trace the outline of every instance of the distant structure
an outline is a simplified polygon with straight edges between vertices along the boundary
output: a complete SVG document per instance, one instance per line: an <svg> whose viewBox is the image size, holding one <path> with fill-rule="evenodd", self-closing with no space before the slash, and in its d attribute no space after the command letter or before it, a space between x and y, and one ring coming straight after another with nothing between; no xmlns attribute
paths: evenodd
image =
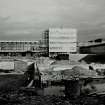
<svg viewBox="0 0 105 105"><path fill-rule="evenodd" d="M72 53L73 54L77 53L77 31L76 29L68 28L49 28L48 30L44 31L43 36L43 41L47 49L48 55L49 53L49 57L53 57L55 56L62 55L62 57L65 56L67 56Z"/></svg>
<svg viewBox="0 0 105 105"><path fill-rule="evenodd" d="M81 43L79 43L78 47L79 45L79 53L84 54L105 54L105 39L103 39L99 38L99 39L92 40L87 42Z"/></svg>
<svg viewBox="0 0 105 105"><path fill-rule="evenodd" d="M0 41L0 55L1 57L5 56L10 57L8 56L15 57L27 57L25 56L30 57L41 56L42 55L46 52L42 45L41 41Z"/></svg>

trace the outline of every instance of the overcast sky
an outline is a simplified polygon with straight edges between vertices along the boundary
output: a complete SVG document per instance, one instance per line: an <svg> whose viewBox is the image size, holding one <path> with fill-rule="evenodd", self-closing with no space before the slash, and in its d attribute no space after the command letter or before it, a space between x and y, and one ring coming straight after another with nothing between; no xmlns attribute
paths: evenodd
<svg viewBox="0 0 105 105"><path fill-rule="evenodd" d="M59 27L72 28L76 28L78 31L78 40L81 41L85 41L97 38L104 38L105 36L105 0L0 0L0 40L37 40L41 38L41 36L42 32L50 27Z"/></svg>

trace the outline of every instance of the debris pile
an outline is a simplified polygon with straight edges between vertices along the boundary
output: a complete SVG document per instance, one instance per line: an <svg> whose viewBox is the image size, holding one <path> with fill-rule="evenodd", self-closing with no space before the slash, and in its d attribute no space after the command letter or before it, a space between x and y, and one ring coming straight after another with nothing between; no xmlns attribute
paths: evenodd
<svg viewBox="0 0 105 105"><path fill-rule="evenodd" d="M79 78L85 77L83 78L93 77L97 77L98 76L96 72L94 71L83 68L80 66L76 66L74 67L70 70L66 70L62 71L62 73L64 77L64 79L67 79L76 78L74 77Z"/></svg>
<svg viewBox="0 0 105 105"><path fill-rule="evenodd" d="M66 79L81 78L95 77L99 77L98 76L96 71L91 71L93 70L86 69L80 66L75 66L71 69L67 69L56 71L51 71L43 72L42 75L42 80L57 80Z"/></svg>

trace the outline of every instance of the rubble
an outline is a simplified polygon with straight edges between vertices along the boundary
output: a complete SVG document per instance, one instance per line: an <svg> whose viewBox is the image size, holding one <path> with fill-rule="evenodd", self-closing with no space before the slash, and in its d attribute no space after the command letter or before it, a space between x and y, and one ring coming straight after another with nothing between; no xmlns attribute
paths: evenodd
<svg viewBox="0 0 105 105"><path fill-rule="evenodd" d="M103 105L104 101L105 95L101 93L97 94L97 92L94 94L90 94L86 95L85 93L84 97L82 96L77 95L76 99L71 99L65 95L61 96L57 96L53 94L51 95L36 94L38 93L33 88L33 92L30 88L25 90L19 90L22 85L23 87L23 83L25 86L27 86L27 84L25 85L26 79L24 76L18 77L16 77L16 76L9 80L8 75L7 77L7 81L3 81L3 85L5 82L5 86L0 86L2 87L0 93L0 101L1 105L101 105L99 104ZM80 66L76 66L71 69L67 69L59 71L46 71L48 70L42 72L41 70L41 76L42 80L41 82L49 80L50 81L65 80L63 79L67 80L75 78L79 78L85 76L86 78L89 77L98 77L97 73L95 71L89 70ZM101 85L100 84L96 87L103 86L100 90L104 89L105 84ZM75 82L74 87L76 87L76 83L77 85L79 84ZM30 68L29 71L33 70L33 68ZM55 65L53 61L52 67L54 65ZM11 84L13 87L9 88ZM65 88L64 86L62 89L62 91L64 87ZM1 78L2 80L4 79L2 78ZM71 90L70 89L70 88L67 89ZM41 91L38 92L41 93ZM12 74L10 77L11 78ZM52 86L51 87L53 90ZM67 86L68 87L68 83ZM80 94L79 92L78 94ZM38 65L39 67L39 64ZM47 69L47 66L46 67ZM33 75L33 72L32 73ZM74 81L73 82L74 84ZM72 86L73 88L73 85ZM55 87L54 88L55 90ZM8 90L9 89L9 92ZM73 91L72 92L73 94Z"/></svg>

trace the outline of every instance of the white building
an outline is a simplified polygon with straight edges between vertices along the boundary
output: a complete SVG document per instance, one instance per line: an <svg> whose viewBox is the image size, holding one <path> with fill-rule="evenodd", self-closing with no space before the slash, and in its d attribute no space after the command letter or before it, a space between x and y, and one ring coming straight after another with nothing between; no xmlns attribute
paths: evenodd
<svg viewBox="0 0 105 105"><path fill-rule="evenodd" d="M72 53L76 53L77 51L77 30L76 29L66 28L50 28L49 31L49 53L51 54L58 53L65 54Z"/></svg>

